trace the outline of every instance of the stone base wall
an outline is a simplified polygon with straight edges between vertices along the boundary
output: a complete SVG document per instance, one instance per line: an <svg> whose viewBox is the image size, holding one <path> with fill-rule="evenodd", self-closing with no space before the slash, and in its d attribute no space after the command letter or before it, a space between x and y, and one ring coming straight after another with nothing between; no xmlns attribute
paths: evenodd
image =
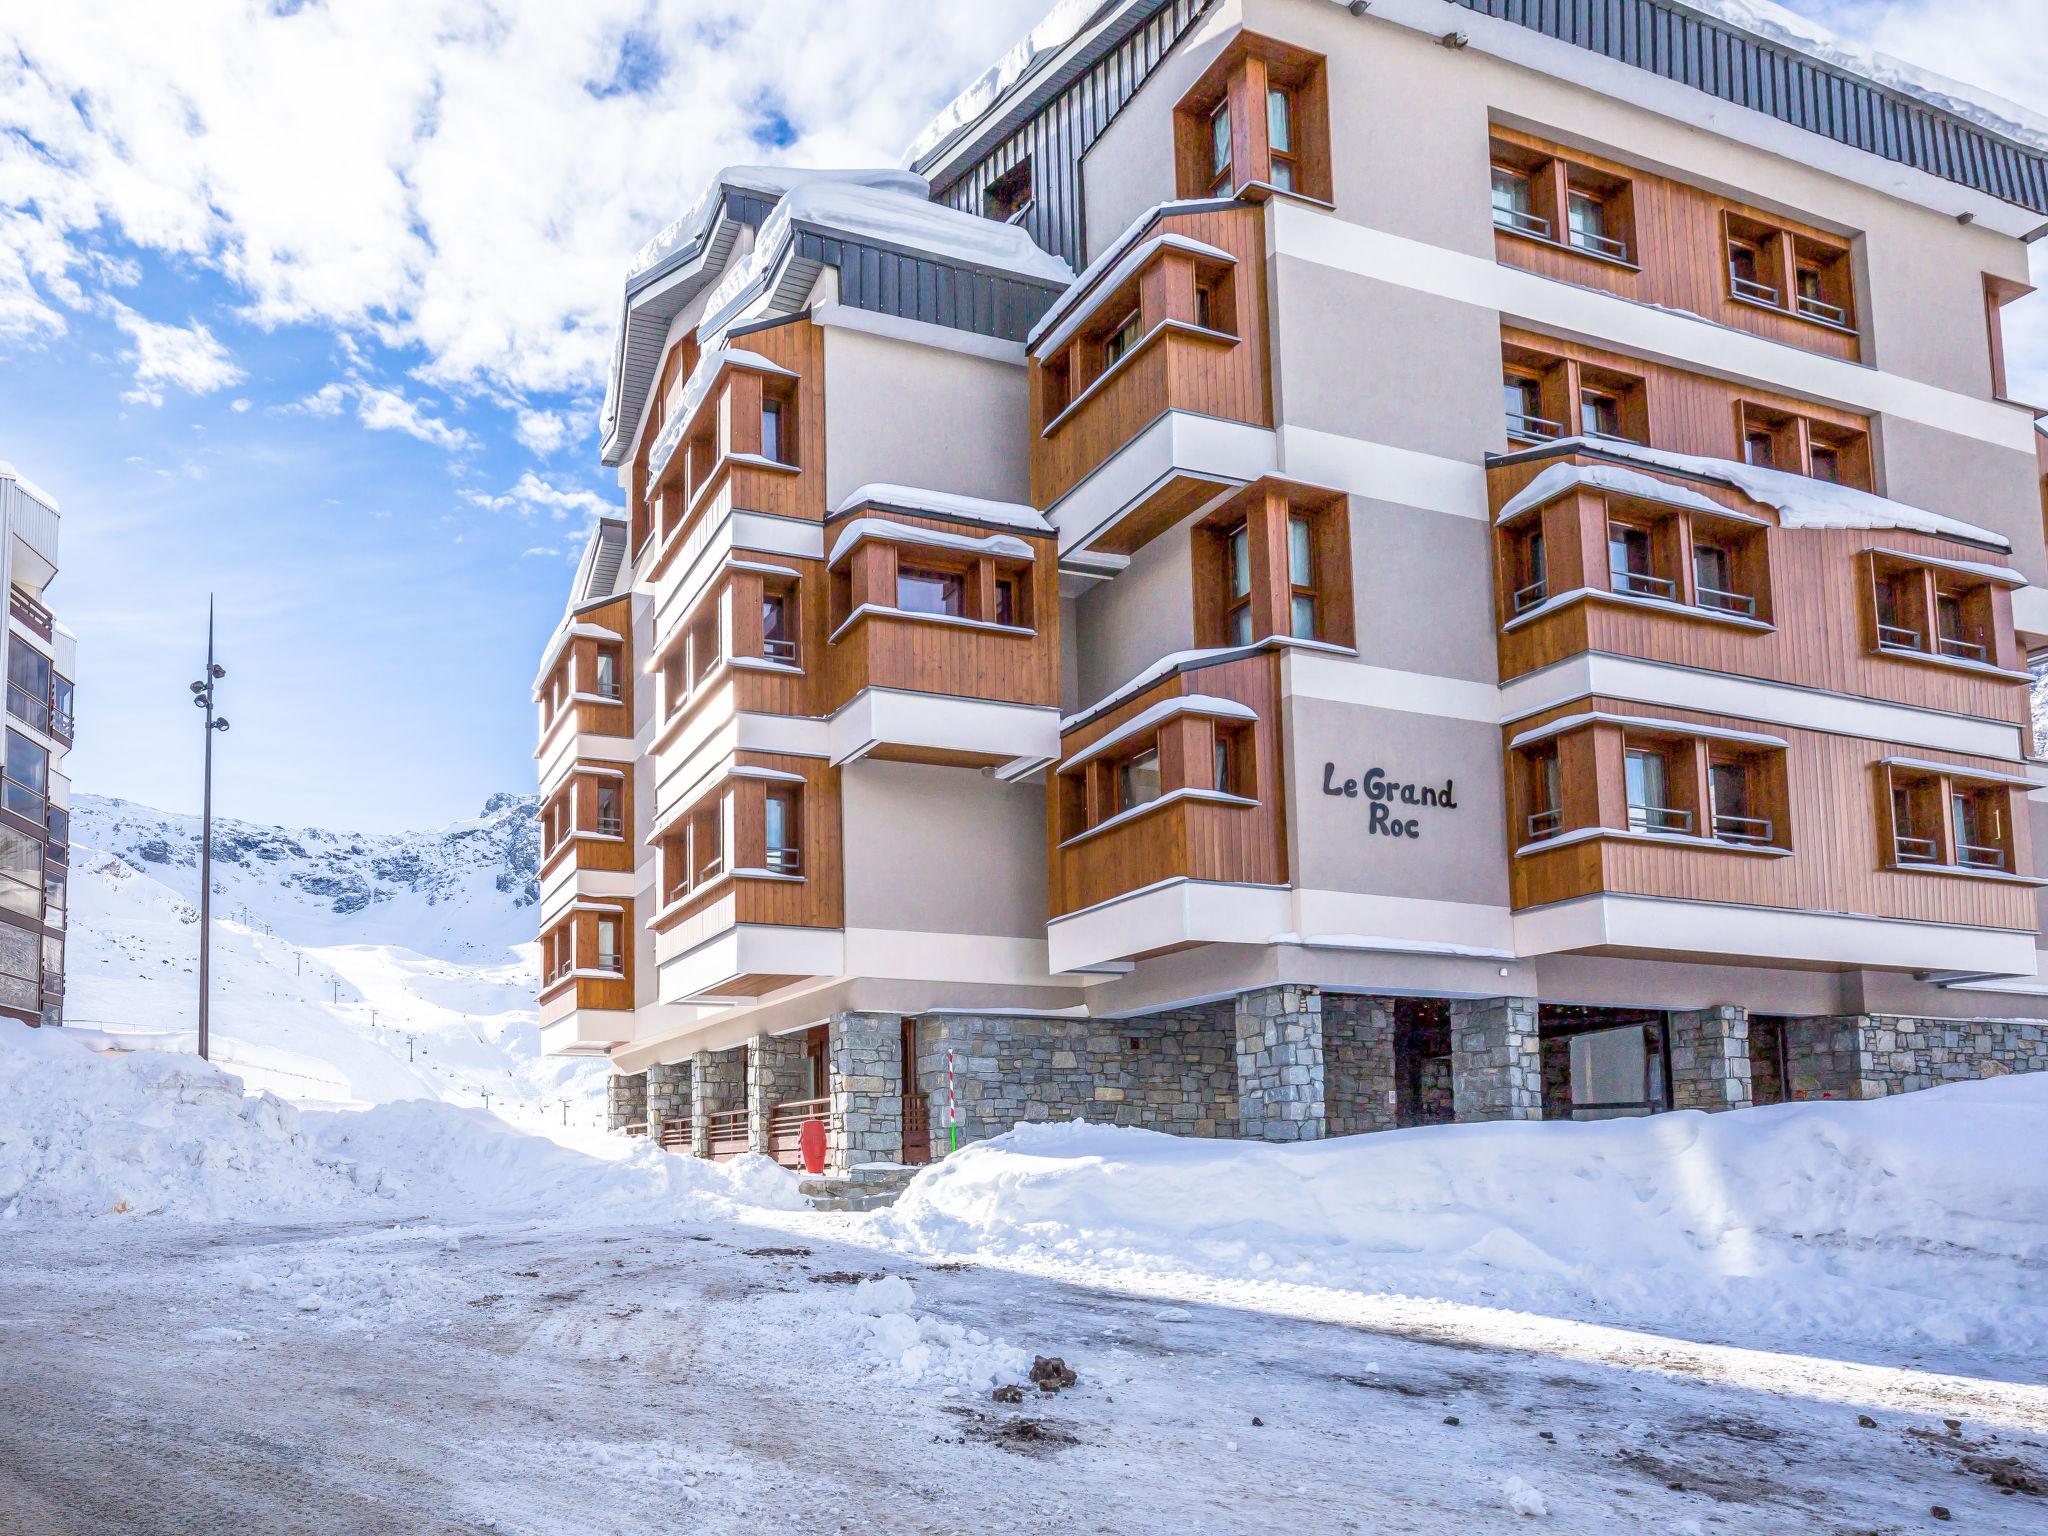
<svg viewBox="0 0 2048 1536"><path fill-rule="evenodd" d="M1323 1040L1326 1093L1326 1127L1332 1137L1394 1128L1400 1122L1394 998L1325 993L1322 997Z"/></svg>
<svg viewBox="0 0 2048 1536"><path fill-rule="evenodd" d="M769 1130L774 1106L799 1098L805 1085L804 1038L801 1033L784 1036L758 1035L746 1046L746 1104L749 1114L749 1150L765 1155L769 1154Z"/></svg>
<svg viewBox="0 0 2048 1536"><path fill-rule="evenodd" d="M691 1115L693 1102L692 1065L686 1061L671 1065L656 1064L649 1067L646 1076L646 1109L651 1134L656 1134L664 1121Z"/></svg>
<svg viewBox="0 0 2048 1536"><path fill-rule="evenodd" d="M1235 1057L1227 1004L1125 1020L1069 1020L986 1015L931 1015L918 1020L918 1076L930 1106L934 1154L942 1154L947 1144L947 1050L953 1050L962 1143L1004 1133L1020 1122L1080 1119L1196 1136L1231 1136L1237 1129Z"/></svg>
<svg viewBox="0 0 2048 1536"><path fill-rule="evenodd" d="M1321 1139L1327 1134L1325 1045L1321 994L1312 988L1269 987L1238 995L1234 1008L1239 1134L1246 1138L1288 1142Z"/></svg>
<svg viewBox="0 0 2048 1536"><path fill-rule="evenodd" d="M1785 1063L1788 1100L1858 1099L1882 1096L1874 1084L1865 1085L1862 1075L1862 1019L1858 1016L1823 1017L1792 1018L1785 1021Z"/></svg>
<svg viewBox="0 0 2048 1536"><path fill-rule="evenodd" d="M710 1148L708 1116L746 1108L747 1051L745 1046L737 1046L721 1051L698 1051L691 1059L693 1119L692 1150L697 1156L708 1156Z"/></svg>
<svg viewBox="0 0 2048 1536"><path fill-rule="evenodd" d="M837 1171L867 1163L900 1161L903 1153L901 1016L893 1014L843 1013L834 1015L829 1024L829 1071L832 1118L839 1132L832 1140L831 1166Z"/></svg>
<svg viewBox="0 0 2048 1536"><path fill-rule="evenodd" d="M610 1129L616 1132L629 1124L639 1124L647 1119L647 1080L644 1074L615 1074L609 1080L607 1087L607 1122Z"/></svg>
<svg viewBox="0 0 2048 1536"><path fill-rule="evenodd" d="M1671 1099L1674 1108L1716 1111L1749 1107L1752 1102L1752 1071L1747 1010L1733 1005L1668 1014Z"/></svg>
<svg viewBox="0 0 2048 1536"><path fill-rule="evenodd" d="M1458 1122L1541 1119L1543 1111L1543 1077L1538 1032L1538 1005L1533 998L1490 998L1454 1001L1451 1005L1454 1097Z"/></svg>

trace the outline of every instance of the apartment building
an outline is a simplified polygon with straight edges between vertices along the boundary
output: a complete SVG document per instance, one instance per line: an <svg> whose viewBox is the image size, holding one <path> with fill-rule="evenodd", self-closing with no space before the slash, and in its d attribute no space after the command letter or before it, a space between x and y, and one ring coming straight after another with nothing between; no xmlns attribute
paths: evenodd
<svg viewBox="0 0 2048 1536"><path fill-rule="evenodd" d="M602 440L630 513L596 529L536 680L543 807L543 1043L612 1061L614 1123L700 1155L795 1154L802 1123L824 1121L833 1165L917 1160L1028 1118L1087 1116L1189 1134L1293 1140L1450 1120L1577 1118L1886 1093L2048 1063L2048 995L2027 654L2048 645L2048 559L2034 411L2007 396L2000 310L2027 291L2026 241L2048 224L2048 130L1797 51L1670 0L1530 7L1513 0L1109 0L1005 62L920 136L900 171L728 171L628 272Z"/></svg>
<svg viewBox="0 0 2048 1536"><path fill-rule="evenodd" d="M0 1015L35 1026L63 1023L64 965L69 856L69 780L62 767L73 741L77 637L50 612L47 591L57 571L59 512L56 501L17 473L11 464L0 462L0 580L8 589L5 773L0 778Z"/></svg>

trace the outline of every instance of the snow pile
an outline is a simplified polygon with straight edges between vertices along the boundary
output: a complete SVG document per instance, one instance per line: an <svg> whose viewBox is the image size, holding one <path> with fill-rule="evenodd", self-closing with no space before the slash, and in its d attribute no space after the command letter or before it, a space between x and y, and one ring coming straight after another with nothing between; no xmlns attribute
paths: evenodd
<svg viewBox="0 0 2048 1536"><path fill-rule="evenodd" d="M1706 1337L1979 1348L2018 1356L2048 1347L2048 1297L2037 1284L2048 1246L2048 1074L1945 1087L1872 1103L1809 1102L1714 1116L1688 1112L1600 1123L1508 1123L1437 1127L1290 1146L1196 1140L1080 1123L1029 1126L954 1154L920 1176L875 1229L887 1243L920 1255L1006 1256L1144 1273L1197 1274L1439 1298Z"/></svg>
<svg viewBox="0 0 2048 1536"><path fill-rule="evenodd" d="M301 1133L297 1111L269 1094L245 1098L239 1081L193 1057L153 1052L103 1058L69 1033L0 1021L0 1217L80 1217L132 1213L216 1219L262 1211L287 1211L346 1202L357 1193L345 1170L327 1164Z"/></svg>
<svg viewBox="0 0 2048 1536"><path fill-rule="evenodd" d="M1023 1381L1031 1361L1026 1352L977 1330L915 1311L915 1292L910 1282L898 1275L860 1281L846 1299L849 1324L873 1361L905 1384L984 1392L1001 1382Z"/></svg>
<svg viewBox="0 0 2048 1536"><path fill-rule="evenodd" d="M1055 531L1042 512L1028 505L889 483L872 482L859 486L835 507L835 517L865 506L879 506L910 512L1024 529L1035 533L1051 533Z"/></svg>

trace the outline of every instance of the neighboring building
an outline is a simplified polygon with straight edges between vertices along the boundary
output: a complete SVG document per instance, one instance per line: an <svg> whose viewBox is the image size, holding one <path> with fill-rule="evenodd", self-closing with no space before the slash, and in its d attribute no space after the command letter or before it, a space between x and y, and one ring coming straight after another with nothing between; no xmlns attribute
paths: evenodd
<svg viewBox="0 0 2048 1536"><path fill-rule="evenodd" d="M70 784L62 766L73 741L76 638L47 607L48 589L57 572L59 520L57 502L0 461L0 579L8 590L5 780L0 782L0 1015L33 1024L63 1023L64 959L70 843Z"/></svg>
<svg viewBox="0 0 2048 1536"><path fill-rule="evenodd" d="M2026 654L2048 644L2048 571L2032 413L2005 398L1998 310L2025 289L2027 238L2048 222L2048 134L1827 65L1666 0L1529 8L1507 0L1115 0L954 107L895 172L730 172L629 273L602 443L630 512L598 527L539 675L545 1047L611 1058L615 1120L703 1154L793 1150L804 1118L826 1119L835 1164L929 1157L956 1102L963 1137L1072 1114L1195 1134L1295 1139L1452 1119L1578 1117L1894 1091L2048 1063L2048 1001Z"/></svg>

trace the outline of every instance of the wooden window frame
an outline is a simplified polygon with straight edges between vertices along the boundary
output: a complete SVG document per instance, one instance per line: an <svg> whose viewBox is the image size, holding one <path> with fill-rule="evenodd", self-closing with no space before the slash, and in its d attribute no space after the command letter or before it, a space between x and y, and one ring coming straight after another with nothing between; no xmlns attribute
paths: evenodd
<svg viewBox="0 0 2048 1536"><path fill-rule="evenodd" d="M1780 406L1738 397L1734 403L1736 461L1754 464L1748 447L1752 438L1769 438L1773 460L1767 467L1808 478L1822 478L1814 474L1814 450L1818 448L1833 453L1839 477L1831 482L1875 494L1873 455L1867 426L1851 426Z"/></svg>
<svg viewBox="0 0 2048 1536"><path fill-rule="evenodd" d="M772 873L794 878L803 876L804 824L804 786L782 782L766 785L763 795L763 848L762 867ZM786 840L781 845L770 845L767 839L768 825L766 806L778 803L781 807Z"/></svg>
<svg viewBox="0 0 2048 1536"><path fill-rule="evenodd" d="M1298 196L1327 205L1332 201L1327 62L1323 56L1257 33L1240 32L1174 107L1174 131L1177 197L1188 198L1279 195ZM1274 172L1275 156L1270 135L1269 92L1278 90L1288 99L1291 150L1278 157L1292 166L1292 187L1280 186ZM1228 125L1229 159L1216 164L1214 123L1220 119Z"/></svg>
<svg viewBox="0 0 2048 1536"><path fill-rule="evenodd" d="M1994 582L1907 555L1880 550L1864 551L1869 625L1867 648L1874 654L1910 661L1987 666L2013 670L2014 644L2003 622ZM1944 604L1952 605L1960 620L1958 636L1945 636L1941 630Z"/></svg>
<svg viewBox="0 0 2048 1536"><path fill-rule="evenodd" d="M1794 230L1753 212L1724 208L1722 212L1722 289L1731 303L1761 308L1848 335L1859 335L1852 246L1846 242ZM1756 277L1746 280L1736 274L1736 250L1752 252ZM1804 293L1803 276L1810 271L1819 274L1816 294Z"/></svg>
<svg viewBox="0 0 2048 1536"><path fill-rule="evenodd" d="M1059 773L1055 789L1058 841L1068 843L1114 821L1137 820L1156 807L1165 808L1191 793L1210 804L1245 809L1258 805L1262 790L1257 722L1195 713L1176 715L1073 768ZM1151 756L1157 776L1157 793L1151 799L1126 804L1123 798L1124 775L1133 762ZM1227 783L1215 782L1219 752L1226 768Z"/></svg>
<svg viewBox="0 0 2048 1536"><path fill-rule="evenodd" d="M1600 437L1585 430L1584 413L1588 393L1613 400L1618 430L1613 437L1648 447L1652 440L1647 377L1607 365L1545 352L1519 343L1506 342L1502 354L1504 426L1509 447L1538 445L1573 437ZM1535 425L1555 432L1516 428L1505 409L1507 388L1516 384L1535 388L1538 407Z"/></svg>
<svg viewBox="0 0 2048 1536"><path fill-rule="evenodd" d="M2018 874L2014 786L1985 777L1959 764L1950 772L1933 767L1886 764L1880 774L1879 799L1882 866L1900 872L1975 875L2011 875ZM1961 807L1973 804L1989 805L1997 823L1992 841L1969 845L1963 838ZM1899 810L1902 800L1909 813L1902 828Z"/></svg>
<svg viewBox="0 0 2048 1536"><path fill-rule="evenodd" d="M1489 199L1493 228L1498 235L1531 242L1580 258L1630 270L1639 270L1633 180L1618 171L1602 168L1552 148L1539 149L1496 133L1489 141ZM1504 216L1500 205L1492 202L1492 175L1496 172L1519 178L1528 189L1528 207L1521 220ZM1573 199L1589 201L1600 209L1601 237L1582 239L1572 225Z"/></svg>
<svg viewBox="0 0 2048 1536"><path fill-rule="evenodd" d="M1275 637L1304 639L1348 649L1354 645L1355 621L1353 610L1348 496L1275 480L1257 481L1193 529L1194 603L1198 644L1215 648L1254 645ZM1304 518L1309 537L1310 581L1293 581L1289 545L1292 522ZM1242 597L1234 596L1232 538L1243 532L1249 565L1249 593ZM1316 634L1306 637L1293 636L1292 607L1297 596L1313 601ZM1243 632L1233 627L1239 613L1250 614Z"/></svg>
<svg viewBox="0 0 2048 1536"><path fill-rule="evenodd" d="M1987 331L1988 358L1992 399L2009 400L2008 360L2004 333L2003 310L2006 305L2035 291L2030 284L1985 273L1982 277Z"/></svg>

